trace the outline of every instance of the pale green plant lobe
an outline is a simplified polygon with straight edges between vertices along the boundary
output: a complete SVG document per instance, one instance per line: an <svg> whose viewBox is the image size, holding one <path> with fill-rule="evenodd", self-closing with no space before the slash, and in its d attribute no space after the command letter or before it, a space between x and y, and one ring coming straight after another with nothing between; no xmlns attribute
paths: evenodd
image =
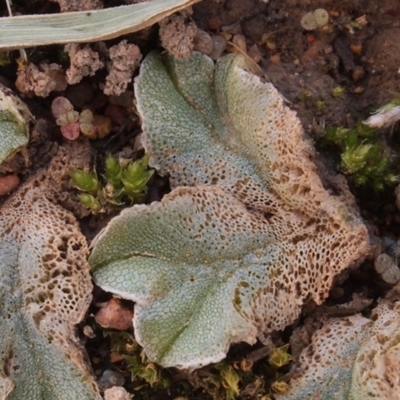
<svg viewBox="0 0 400 400"><path fill-rule="evenodd" d="M330 195L324 188L312 162L313 151L294 112L284 105L281 97L274 87L248 72L243 57L230 55L221 59L215 65L205 56L196 53L189 60L178 60L152 53L142 63L140 74L135 83L137 106L143 122L143 144L149 156L149 164L162 175L169 176L173 191L159 203L125 209L97 238L90 258L96 283L103 288L136 302L134 319L135 335L150 359L164 366L194 368L223 359L231 343L242 341L250 343L276 329L283 329L299 315L303 302L311 297L318 304L327 296L333 277L356 260L365 256L368 249L367 233L354 208L346 204L342 197Z"/></svg>
<svg viewBox="0 0 400 400"><path fill-rule="evenodd" d="M73 216L62 208L51 203L37 186L26 184L10 199L2 205L0 216L0 319L0 398L11 400L27 399L32 400L80 399L85 400L100 400L100 394L88 367L81 347L75 333L75 325L81 322L91 301L92 286L86 257L87 245Z"/></svg>
<svg viewBox="0 0 400 400"><path fill-rule="evenodd" d="M18 151L27 145L29 140L29 123L32 117L28 108L12 91L0 83L0 164L13 156Z"/></svg>

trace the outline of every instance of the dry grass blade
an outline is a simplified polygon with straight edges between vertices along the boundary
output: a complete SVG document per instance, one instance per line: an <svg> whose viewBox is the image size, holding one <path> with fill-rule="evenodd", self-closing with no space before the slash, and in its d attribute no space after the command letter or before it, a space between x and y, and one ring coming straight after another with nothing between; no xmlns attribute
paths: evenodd
<svg viewBox="0 0 400 400"><path fill-rule="evenodd" d="M58 14L19 16L1 18L0 27L0 50L9 50L43 45L67 43L71 42L78 43L112 39L122 35L141 30L178 11L192 5L201 0L154 0L154 1L87 12L71 12Z"/></svg>

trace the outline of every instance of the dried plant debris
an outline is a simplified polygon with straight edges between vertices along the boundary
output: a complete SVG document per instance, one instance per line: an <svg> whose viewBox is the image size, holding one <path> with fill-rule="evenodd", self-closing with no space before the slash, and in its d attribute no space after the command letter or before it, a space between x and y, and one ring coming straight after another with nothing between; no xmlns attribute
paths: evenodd
<svg viewBox="0 0 400 400"><path fill-rule="evenodd" d="M392 303L382 300L370 317L366 318L359 314L351 317L330 319L320 330L315 332L310 346L303 351L299 359L299 365L294 368L289 391L283 395L275 397L280 400L299 400L308 399L331 400L360 399L371 399L390 400L399 399L400 354L400 302Z"/></svg>
<svg viewBox="0 0 400 400"><path fill-rule="evenodd" d="M0 295L1 331L0 352L0 391L2 399L56 400L63 399L100 399L97 387L87 365L84 354L75 333L75 326L82 321L90 303L92 286L89 271L89 266L86 260L87 250L86 240L80 232L77 222L71 214L48 200L35 180L24 186L7 202L2 205L0 216L0 277L2 289Z"/></svg>
<svg viewBox="0 0 400 400"><path fill-rule="evenodd" d="M9 89L0 83L0 164L9 159L17 152L26 146L29 140L29 123L32 117L28 107Z"/></svg>
<svg viewBox="0 0 400 400"><path fill-rule="evenodd" d="M126 91L128 85L132 80L133 71L138 67L142 57L139 47L133 44L129 44L125 39L116 45L109 48L109 56L111 60L111 63L109 67L109 73L106 79L106 84L103 92L107 95L119 95Z"/></svg>
<svg viewBox="0 0 400 400"><path fill-rule="evenodd" d="M92 160L91 150L88 140L81 141L68 141L58 148L56 153L51 160L47 169L37 174L36 179L46 193L48 198L54 203L59 205L71 212L78 218L82 218L88 215L89 211L81 203L78 197L72 189L73 185L70 178L70 170L76 168L87 169L91 166Z"/></svg>
<svg viewBox="0 0 400 400"><path fill-rule="evenodd" d="M200 1L201 0L152 0L143 3L112 7L87 11L20 16L4 17L0 26L0 49L4 51L29 47L70 43L83 43L114 39L124 35L142 30L156 23L169 15L184 9ZM76 1L64 0L83 9L90 2L86 1L84 6L79 6Z"/></svg>
<svg viewBox="0 0 400 400"><path fill-rule="evenodd" d="M178 60L152 52L142 63L140 75L135 83L137 106L143 121L144 145L150 157L150 164L162 175L168 175L173 191L159 203L126 209L110 223L98 237L90 257L96 283L104 289L136 302L134 319L135 335L150 359L164 366L194 368L223 359L231 343L242 341L252 344L274 330L283 329L297 318L305 301L312 298L318 305L326 298L335 275L366 255L369 249L367 231L353 206L344 201L349 194L335 196L325 190L311 160L313 151L294 112L284 105L281 97L274 87L248 72L245 57L232 55L220 59L215 66L207 56L195 54L187 60Z"/></svg>

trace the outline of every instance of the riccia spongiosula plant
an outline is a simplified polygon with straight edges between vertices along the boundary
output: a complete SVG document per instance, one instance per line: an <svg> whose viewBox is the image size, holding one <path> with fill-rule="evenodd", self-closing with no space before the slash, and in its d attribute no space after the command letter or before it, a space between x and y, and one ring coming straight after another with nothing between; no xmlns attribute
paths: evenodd
<svg viewBox="0 0 400 400"><path fill-rule="evenodd" d="M162 365L183 368L194 368L223 359L230 344L242 341L252 344L275 330L283 329L297 318L305 301L312 298L318 305L327 297L333 278L340 272L365 256L369 248L367 232L353 204L348 204L349 194L333 195L324 188L312 159L314 150L305 136L296 114L288 108L275 88L250 72L251 67L242 56L232 55L219 59L216 65L206 56L194 53L188 60L178 60L152 52L142 63L140 74L135 83L137 107L143 122L143 143L149 157L149 165L165 176L169 176L172 190L161 202L124 209L96 238L90 258L95 282L104 289L136 302L133 322L136 340L142 345L149 359Z"/></svg>
<svg viewBox="0 0 400 400"><path fill-rule="evenodd" d="M82 347L74 329L84 318L92 298L92 286L89 266L86 258L88 251L86 240L80 231L79 226L73 215L61 207L52 203L47 197L39 182L43 185L43 181L33 179L20 188L11 198L1 205L0 216L0 315L1 319L0 330L0 398L10 400L28 399L33 400L54 400L63 399L100 400L101 396L86 360Z"/></svg>
<svg viewBox="0 0 400 400"><path fill-rule="evenodd" d="M29 123L32 117L31 113L25 103L9 89L0 83L0 164L7 160L15 153L27 145L29 140Z"/></svg>
<svg viewBox="0 0 400 400"><path fill-rule="evenodd" d="M381 300L368 319L360 314L343 318L330 318L322 327L314 333L311 343L301 354L290 384L290 389L283 396L276 396L277 400L302 400L307 399L334 400L369 399L390 400L399 399L400 353L400 302Z"/></svg>

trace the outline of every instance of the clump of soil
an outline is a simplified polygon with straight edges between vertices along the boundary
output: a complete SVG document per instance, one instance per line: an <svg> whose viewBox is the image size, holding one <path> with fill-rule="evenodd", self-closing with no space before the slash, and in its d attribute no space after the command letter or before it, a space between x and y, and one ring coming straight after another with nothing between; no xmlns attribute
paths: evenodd
<svg viewBox="0 0 400 400"><path fill-rule="evenodd" d="M139 65L142 57L139 47L133 44L129 44L126 40L124 40L109 49L109 55L111 62L108 68L110 72L106 78L106 84L103 92L107 95L120 95L126 91L129 83L132 82L132 77L135 70Z"/></svg>

